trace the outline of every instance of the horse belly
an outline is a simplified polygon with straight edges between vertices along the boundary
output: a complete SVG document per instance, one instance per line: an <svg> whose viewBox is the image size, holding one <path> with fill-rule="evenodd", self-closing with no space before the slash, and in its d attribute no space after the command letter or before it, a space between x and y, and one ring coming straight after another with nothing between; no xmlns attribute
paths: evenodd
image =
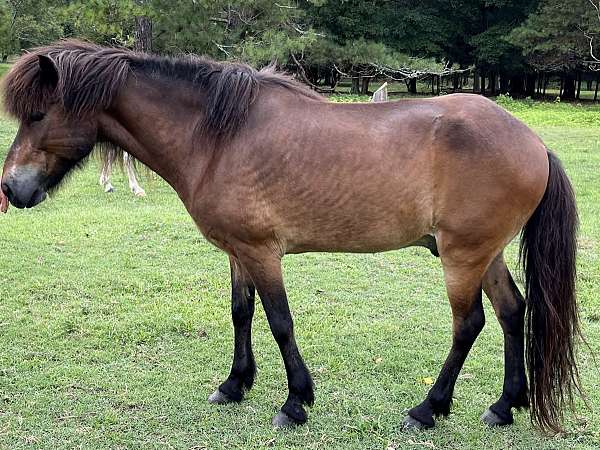
<svg viewBox="0 0 600 450"><path fill-rule="evenodd" d="M369 207L365 205L361 208L352 208L341 210L332 210L327 214L319 215L294 226L289 226L283 233L287 253L296 253L316 251L330 252L372 253L399 249L409 246L420 239L425 235L434 233L428 215L421 210L424 204L405 206L391 204L384 207L376 204Z"/></svg>

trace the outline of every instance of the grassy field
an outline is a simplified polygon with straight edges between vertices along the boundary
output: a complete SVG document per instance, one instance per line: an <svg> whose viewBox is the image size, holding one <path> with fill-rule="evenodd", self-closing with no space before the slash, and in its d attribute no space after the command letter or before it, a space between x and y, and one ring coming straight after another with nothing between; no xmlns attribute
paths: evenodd
<svg viewBox="0 0 600 450"><path fill-rule="evenodd" d="M207 405L206 398L228 373L232 350L232 329L229 317L229 282L227 258L201 238L172 189L158 179L142 178L149 197L141 199L129 195L124 177L118 173L115 194L105 195L97 184L98 168L95 162L77 174L57 196L31 211L12 210L0 219L0 439L0 449L134 448L214 449L218 448L371 449L588 449L600 447L600 375L588 350L581 348L581 373L592 410L579 404L576 416L568 415L566 435L546 438L530 426L528 412L517 413L514 427L491 430L479 422L479 415L499 396L503 373L501 331L486 301L487 324L467 360L455 392L453 413L432 431L405 434L400 427L406 410L422 400L449 349L451 319L438 260L420 248L374 255L313 254L285 257L285 274L299 345L315 379L317 400L308 425L289 431L273 431L269 421L287 396L284 368L260 307L254 325L255 352L259 369L255 387L241 405L221 407ZM531 125L561 157L576 187L582 222L580 239L579 294L584 332L594 352L600 353L600 109L560 104L535 104L504 99L502 103ZM16 133L16 124L0 117L0 156L1 160ZM514 244L507 257L513 267L516 263Z"/></svg>

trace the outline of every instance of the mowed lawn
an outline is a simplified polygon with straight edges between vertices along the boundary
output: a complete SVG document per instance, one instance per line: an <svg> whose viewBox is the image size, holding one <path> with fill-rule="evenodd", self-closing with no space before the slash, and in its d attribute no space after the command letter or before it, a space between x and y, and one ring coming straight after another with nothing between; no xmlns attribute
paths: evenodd
<svg viewBox="0 0 600 450"><path fill-rule="evenodd" d="M295 320L298 344L315 379L317 400L306 426L286 431L273 431L270 421L286 398L286 372L260 306L254 322L254 347L259 371L254 388L240 405L213 407L205 399L228 374L232 353L228 257L207 243L199 234L171 187L156 178L141 177L149 197L135 199L128 191L124 176L117 171L114 194L104 194L98 184L98 164L93 159L85 170L78 172L57 195L31 211L10 210L0 221L0 449L50 448L239 449L255 448L336 449L480 449L588 449L600 447L600 374L589 350L581 346L580 369L591 410L579 402L576 416L567 414L566 435L545 438L530 425L528 412L517 413L515 426L491 430L478 421L480 414L500 396L503 374L503 348L501 330L486 300L487 324L471 352L456 387L452 414L429 432L404 433L401 426L406 410L422 400L445 359L451 338L451 318L439 261L426 250L414 248L377 255L311 254L286 257L284 261L286 283ZM600 108L504 101L506 106L531 125L561 157L577 190L581 219L578 290L583 329L592 350L600 355ZM13 122L0 118L0 157L2 161L17 129ZM516 267L516 245L508 251L509 266Z"/></svg>

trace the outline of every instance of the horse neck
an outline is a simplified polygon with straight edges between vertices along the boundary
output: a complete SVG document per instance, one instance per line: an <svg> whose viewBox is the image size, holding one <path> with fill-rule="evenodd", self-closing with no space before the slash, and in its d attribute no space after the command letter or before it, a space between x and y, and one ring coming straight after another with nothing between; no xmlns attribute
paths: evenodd
<svg viewBox="0 0 600 450"><path fill-rule="evenodd" d="M202 110L202 103L197 92L192 92L184 86L142 78L133 78L120 93L110 110L103 112L99 119L99 131L100 137L120 147L142 162L168 182L177 192L184 203L190 200L208 165L212 153L210 148L194 134L195 125Z"/></svg>

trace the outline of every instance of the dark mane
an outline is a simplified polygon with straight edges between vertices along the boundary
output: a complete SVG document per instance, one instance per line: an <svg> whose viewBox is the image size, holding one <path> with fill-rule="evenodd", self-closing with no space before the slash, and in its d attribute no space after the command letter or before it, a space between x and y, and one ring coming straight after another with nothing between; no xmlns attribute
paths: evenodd
<svg viewBox="0 0 600 450"><path fill-rule="evenodd" d="M175 58L140 54L121 48L109 48L74 40L66 40L44 47L36 48L19 59L7 74L3 83L4 107L9 114L20 120L25 120L35 111L45 111L52 102L60 102L68 114L81 117L109 108L132 73L142 73L151 77L158 77L189 82L204 90L206 97L206 108L201 127L202 131L220 139L231 137L245 125L251 105L259 94L261 86L273 86L282 88L302 96L322 101L323 97L285 75L274 71L271 67L258 71L245 64L214 61L206 58L189 55ZM39 56L45 56L51 59L59 74L57 87L45 84L40 76Z"/></svg>

